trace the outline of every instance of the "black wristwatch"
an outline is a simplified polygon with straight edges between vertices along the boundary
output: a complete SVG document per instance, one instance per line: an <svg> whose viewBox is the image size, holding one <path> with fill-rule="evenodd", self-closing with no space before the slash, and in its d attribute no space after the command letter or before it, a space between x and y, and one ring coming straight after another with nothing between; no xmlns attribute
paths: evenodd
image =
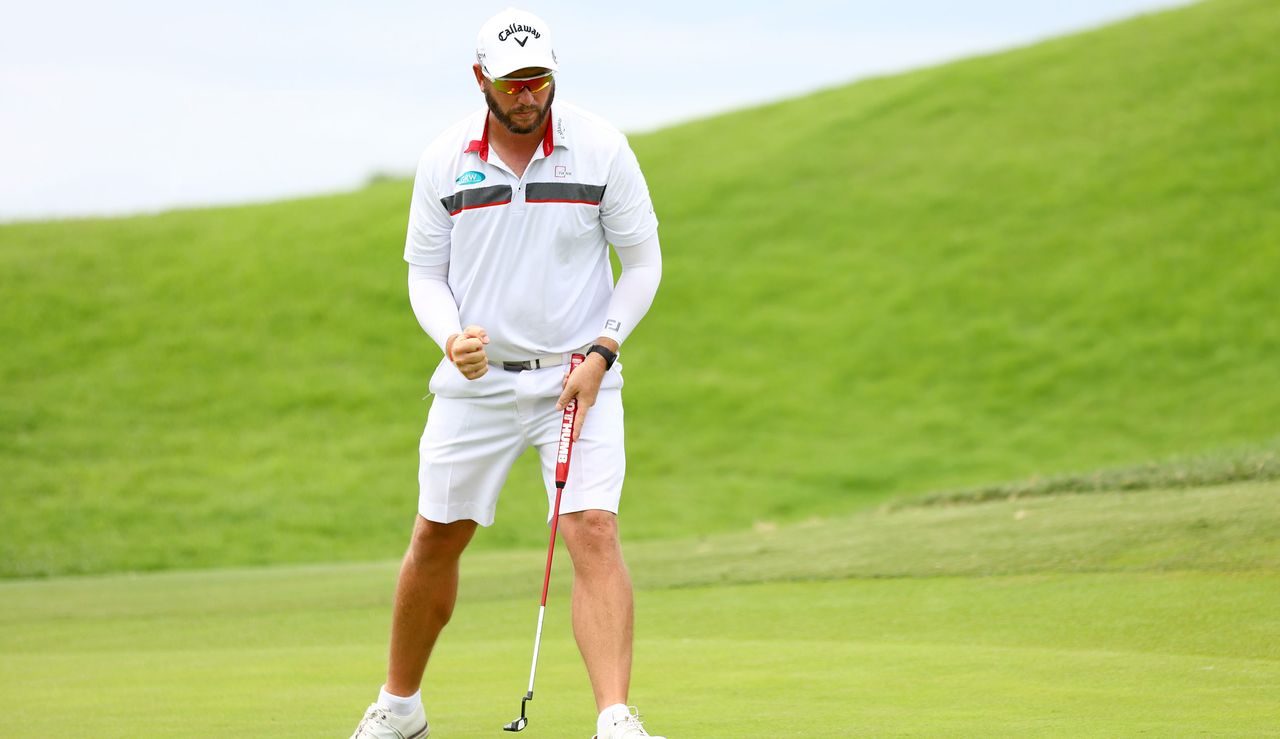
<svg viewBox="0 0 1280 739"><path fill-rule="evenodd" d="M606 362L606 371L611 369L618 356L617 353L600 344L593 344L587 352L588 356L593 353L598 354L603 357Z"/></svg>

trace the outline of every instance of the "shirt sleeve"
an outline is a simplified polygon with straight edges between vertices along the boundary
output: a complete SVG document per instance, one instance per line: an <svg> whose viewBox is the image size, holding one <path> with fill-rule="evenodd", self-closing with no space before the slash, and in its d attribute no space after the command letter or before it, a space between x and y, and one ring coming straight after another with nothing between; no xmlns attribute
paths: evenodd
<svg viewBox="0 0 1280 739"><path fill-rule="evenodd" d="M658 224L646 182L634 153L623 137L611 167L600 209L600 218L608 241L615 246L631 246L641 243L656 233Z"/></svg>
<svg viewBox="0 0 1280 739"><path fill-rule="evenodd" d="M447 262L441 265L425 266L410 263L408 278L408 288L411 306L419 323L429 336L444 350L448 337L461 331L458 307L448 284L449 266Z"/></svg>
<svg viewBox="0 0 1280 739"><path fill-rule="evenodd" d="M442 203L425 164L425 159L419 165L413 189L404 255L405 261L413 265L434 266L447 263L450 258L452 219Z"/></svg>
<svg viewBox="0 0 1280 739"><path fill-rule="evenodd" d="M600 335L614 339L621 345L647 312L653 301L661 279L662 261L659 240L656 233L637 245L615 248L622 269L608 306L607 319Z"/></svg>

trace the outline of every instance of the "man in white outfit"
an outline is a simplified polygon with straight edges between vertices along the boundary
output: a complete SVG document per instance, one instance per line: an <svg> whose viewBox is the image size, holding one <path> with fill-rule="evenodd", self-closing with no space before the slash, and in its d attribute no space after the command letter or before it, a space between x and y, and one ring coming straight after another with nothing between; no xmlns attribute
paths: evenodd
<svg viewBox="0 0 1280 739"><path fill-rule="evenodd" d="M563 496L559 526L573 563L572 623L599 711L597 739L634 739L650 736L627 703L632 659L633 595L619 543L617 516L625 470L619 348L650 306L662 274L657 222L640 167L624 136L594 115L554 100L557 63L546 22L529 13L509 8L486 22L479 33L474 78L488 105L446 131L425 150L417 169L405 248L411 304L420 324L446 354L429 383L434 399L421 441L419 514L396 589L387 680L352 737L419 739L430 733L419 688L432 649L456 602L460 556L477 529L493 523L498 495L514 460L531 445L539 449L550 508L561 409L574 397L578 401L573 462ZM607 252L611 243L623 268L615 287ZM574 352L587 358L567 379L567 361Z"/></svg>

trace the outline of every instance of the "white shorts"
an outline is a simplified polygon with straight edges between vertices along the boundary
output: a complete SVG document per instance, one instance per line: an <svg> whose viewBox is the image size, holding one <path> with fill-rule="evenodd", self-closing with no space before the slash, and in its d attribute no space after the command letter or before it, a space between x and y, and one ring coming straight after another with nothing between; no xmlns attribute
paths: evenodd
<svg viewBox="0 0 1280 739"><path fill-rule="evenodd" d="M555 409L566 368L562 366L515 372L492 366L479 380L467 381L450 362L442 362L431 379L431 391L435 394L420 444L419 513L429 521L448 523L469 518L484 526L493 525L499 494L516 459L531 446L538 448L548 500L548 522L555 499L554 472L562 412ZM561 500L561 514L600 508L617 514L625 472L624 433L620 364L616 364L604 377L597 399L587 414L579 440L574 443L568 479Z"/></svg>

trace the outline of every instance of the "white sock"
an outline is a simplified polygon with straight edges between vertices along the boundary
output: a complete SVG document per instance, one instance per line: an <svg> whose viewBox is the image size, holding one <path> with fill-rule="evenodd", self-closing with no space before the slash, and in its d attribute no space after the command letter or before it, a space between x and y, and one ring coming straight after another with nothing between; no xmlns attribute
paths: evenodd
<svg viewBox="0 0 1280 739"><path fill-rule="evenodd" d="M380 690L377 703L398 716L411 716L421 703L420 690L407 697L401 697L389 693L384 685Z"/></svg>
<svg viewBox="0 0 1280 739"><path fill-rule="evenodd" d="M600 712L597 722L597 736L608 736L608 730L612 728L615 723L624 719L631 713L625 704L618 703L607 707Z"/></svg>

